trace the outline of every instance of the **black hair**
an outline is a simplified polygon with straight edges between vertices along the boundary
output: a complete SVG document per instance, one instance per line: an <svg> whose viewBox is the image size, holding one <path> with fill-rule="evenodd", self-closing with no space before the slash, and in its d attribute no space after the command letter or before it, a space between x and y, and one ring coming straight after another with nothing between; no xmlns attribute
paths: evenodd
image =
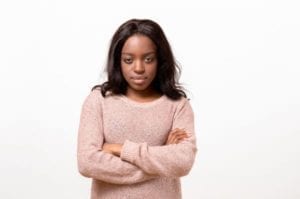
<svg viewBox="0 0 300 199"><path fill-rule="evenodd" d="M178 82L181 70L179 66L175 61L170 45L161 27L155 22L151 20L147 19L131 19L122 24L117 30L112 37L109 49L107 61L105 70L108 74L108 81L104 82L105 83L99 85L95 85L92 89L93 90L100 86L101 92L103 97L105 97L107 91L111 91L114 94L126 94L128 84L123 75L121 69L121 52L124 44L128 38L136 34L140 34L148 37L153 41L157 48L157 56L158 60L157 67L157 72L152 84L155 90L160 93L164 94L170 98L176 100L183 96L183 97L187 97L182 86Z"/></svg>

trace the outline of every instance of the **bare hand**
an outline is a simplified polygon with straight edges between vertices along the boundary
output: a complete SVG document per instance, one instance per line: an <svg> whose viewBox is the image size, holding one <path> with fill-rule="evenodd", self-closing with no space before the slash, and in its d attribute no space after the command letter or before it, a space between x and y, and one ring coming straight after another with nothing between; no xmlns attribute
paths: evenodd
<svg viewBox="0 0 300 199"><path fill-rule="evenodd" d="M171 144L177 144L182 141L186 138L190 137L190 133L189 135L184 129L179 129L177 128L170 131L166 144L166 145Z"/></svg>
<svg viewBox="0 0 300 199"><path fill-rule="evenodd" d="M109 153L116 156L120 156L121 148L122 150L122 145L120 144L112 144L104 143L102 147L102 151L103 151L107 153Z"/></svg>

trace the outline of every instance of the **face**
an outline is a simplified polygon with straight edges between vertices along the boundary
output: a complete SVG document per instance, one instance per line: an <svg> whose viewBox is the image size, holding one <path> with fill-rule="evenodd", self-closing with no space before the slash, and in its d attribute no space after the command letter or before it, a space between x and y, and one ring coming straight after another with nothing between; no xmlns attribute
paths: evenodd
<svg viewBox="0 0 300 199"><path fill-rule="evenodd" d="M127 92L135 92L137 93L148 92L152 90L151 83L156 76L157 66L156 47L152 40L146 36L140 35L133 35L127 39L122 49L121 56L121 67L122 73L125 79L128 83L128 87Z"/></svg>

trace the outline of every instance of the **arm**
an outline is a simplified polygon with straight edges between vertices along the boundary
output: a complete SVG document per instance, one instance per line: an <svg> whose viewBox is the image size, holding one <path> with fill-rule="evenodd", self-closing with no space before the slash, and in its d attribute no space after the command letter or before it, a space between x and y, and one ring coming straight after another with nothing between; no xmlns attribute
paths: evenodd
<svg viewBox="0 0 300 199"><path fill-rule="evenodd" d="M78 170L83 176L92 178L110 183L119 184L131 184L147 180L152 179L156 176L147 174L136 166L130 163L123 161L118 157L114 156L113 155L102 151L102 147L104 138L103 137L102 114L100 98L102 97L100 92L97 90L93 90L90 94L85 100L83 104L80 119L78 134L77 159L78 163Z"/></svg>
<svg viewBox="0 0 300 199"><path fill-rule="evenodd" d="M192 108L190 105L189 101L185 99L182 103L178 106L174 116L173 125L172 129L179 128L184 128L190 135L189 137L183 140L177 144L173 144L161 146L150 146L146 143L135 143L131 141L126 140L122 147L121 153L120 155L121 159L129 162L136 165L146 172L151 174L169 177L179 177L187 175L191 169L194 162L195 157L197 149L196 146L196 138L194 132L194 116Z"/></svg>

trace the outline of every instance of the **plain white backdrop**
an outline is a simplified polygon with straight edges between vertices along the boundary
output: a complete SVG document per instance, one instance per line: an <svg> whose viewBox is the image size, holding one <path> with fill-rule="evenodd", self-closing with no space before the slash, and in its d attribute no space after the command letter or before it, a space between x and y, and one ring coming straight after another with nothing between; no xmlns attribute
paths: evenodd
<svg viewBox="0 0 300 199"><path fill-rule="evenodd" d="M0 1L0 148L0 198L7 199L23 198L34 199L70 198L75 199L89 198L90 180L81 176L77 171L76 152L80 109L84 99L93 85L99 83L104 77L102 73L111 36L120 24L131 18L151 18L161 25L169 39L175 55L182 68L182 75L180 81L190 91L188 94L194 109L198 149L197 159L190 174L182 179L183 199L300 199L300 77L300 15L298 1L261 0L243 1L239 0L181 1L124 1L28 0Z"/></svg>

